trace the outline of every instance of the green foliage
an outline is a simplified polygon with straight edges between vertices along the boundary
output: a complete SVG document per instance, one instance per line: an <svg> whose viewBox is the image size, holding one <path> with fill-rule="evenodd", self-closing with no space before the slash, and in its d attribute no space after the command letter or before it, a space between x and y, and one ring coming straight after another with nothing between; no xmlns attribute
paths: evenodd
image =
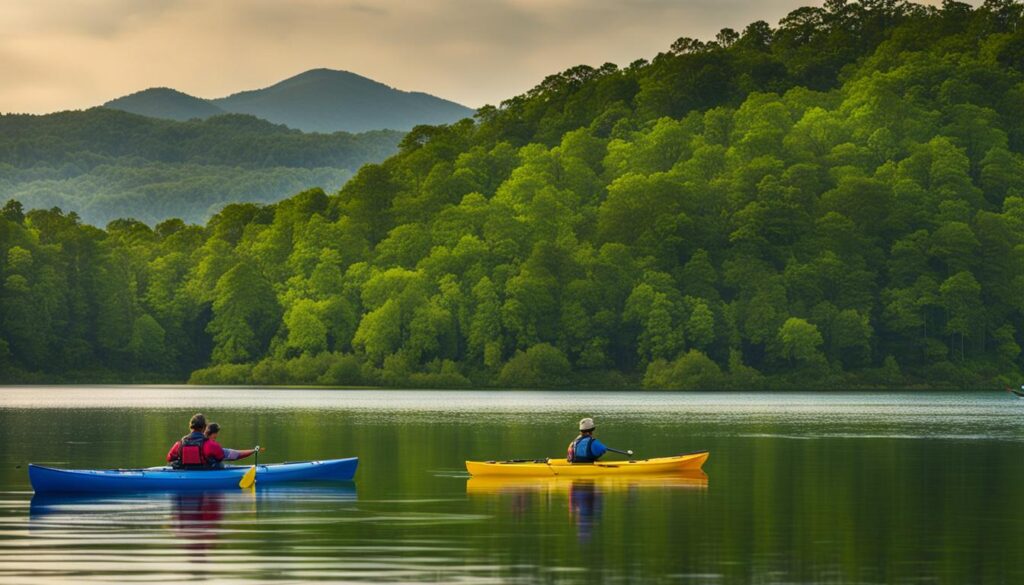
<svg viewBox="0 0 1024 585"><path fill-rule="evenodd" d="M317 381L320 384L331 386L357 386L365 384L362 371L362 363L355 355L340 355L326 370Z"/></svg>
<svg viewBox="0 0 1024 585"><path fill-rule="evenodd" d="M823 340L818 328L814 325L801 318L791 317L785 321L779 331L778 340L781 347L782 356L796 363L807 365L819 362L824 358L820 351Z"/></svg>
<svg viewBox="0 0 1024 585"><path fill-rule="evenodd" d="M666 389L703 390L720 388L724 381L720 367L703 352L696 350L691 350L670 363L661 359L649 363L643 379L643 388L656 389Z"/></svg>
<svg viewBox="0 0 1024 585"><path fill-rule="evenodd" d="M191 374L188 380L189 384L204 385L243 385L252 383L252 378L253 364L221 364L196 370Z"/></svg>
<svg viewBox="0 0 1024 585"><path fill-rule="evenodd" d="M556 348L548 344L539 344L524 351L517 352L503 367L498 378L498 383L503 386L514 388L535 388L564 385L568 380L571 367L564 354Z"/></svg>
<svg viewBox="0 0 1024 585"><path fill-rule="evenodd" d="M270 284L247 262L240 262L219 279L215 288L212 309L213 316L206 330L212 335L215 344L211 357L214 363L236 363L252 360L264 352L271 336L277 328L277 321L280 317L280 309Z"/></svg>
<svg viewBox="0 0 1024 585"><path fill-rule="evenodd" d="M133 357L138 367L156 371L165 370L168 362L171 358L167 353L165 340L166 332L152 316L144 314L134 321L131 337L128 346L128 351Z"/></svg>
<svg viewBox="0 0 1024 585"><path fill-rule="evenodd" d="M469 121L411 131L395 157L364 167L335 195L314 188L272 205L229 204L201 227L168 220L152 229L136 221L114 221L101 231L57 210L26 212L12 201L0 217L0 372L48 377L99 366L129 374L154 369L171 379L282 384L441 386L643 385L654 388L791 388L811 385L977 387L1022 375L1024 336L1024 74L1021 12L948 3L939 9L897 2L830 3L793 12L775 30L762 22L707 43L684 38L650 62L569 70Z"/></svg>
<svg viewBox="0 0 1024 585"><path fill-rule="evenodd" d="M287 346L305 354L316 354L327 349L327 327L322 319L320 310L316 302L309 299L302 299L294 304L285 314L284 323L288 330Z"/></svg>

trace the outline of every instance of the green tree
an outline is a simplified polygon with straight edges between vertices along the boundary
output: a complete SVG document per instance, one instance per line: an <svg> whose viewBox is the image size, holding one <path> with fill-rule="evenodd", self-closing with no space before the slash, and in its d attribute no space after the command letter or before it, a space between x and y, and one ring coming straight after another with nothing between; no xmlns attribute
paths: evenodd
<svg viewBox="0 0 1024 585"><path fill-rule="evenodd" d="M560 350L548 344L543 343L531 347L525 351L519 351L503 366L498 377L498 384L505 387L528 388L534 388L563 385L567 383L571 368L567 358Z"/></svg>
<svg viewBox="0 0 1024 585"><path fill-rule="evenodd" d="M690 344L699 349L706 350L712 343L715 339L715 323L714 314L705 302L701 300L697 300L693 305L691 313L686 323L686 338Z"/></svg>
<svg viewBox="0 0 1024 585"><path fill-rule="evenodd" d="M656 291L651 285L645 283L637 286L627 299L624 315L625 319L639 325L640 332L635 345L637 353L644 362L658 359L667 359L675 357L684 346L683 330L674 323L674 314L678 311L665 293Z"/></svg>
<svg viewBox="0 0 1024 585"><path fill-rule="evenodd" d="M494 368L501 364L503 349L502 333L500 311L500 303L495 286L488 277L484 276L474 286L472 292L476 304L469 332L468 344L470 357L481 362L488 368Z"/></svg>
<svg viewBox="0 0 1024 585"><path fill-rule="evenodd" d="M249 263L241 262L227 272L217 281L212 308L213 317L206 328L213 337L215 344L212 354L212 363L239 363L259 357L266 349L272 336L277 330L281 316L280 306L270 285Z"/></svg>
<svg viewBox="0 0 1024 585"><path fill-rule="evenodd" d="M867 315L863 315L854 309L846 309L839 312L832 321L830 329L830 341L829 346L832 358L838 360L845 368L860 367L870 364L871 350L870 342L873 336L873 331Z"/></svg>
<svg viewBox="0 0 1024 585"><path fill-rule="evenodd" d="M790 316L781 326L778 333L778 341L781 347L782 356L798 364L807 365L819 362L824 359L819 349L823 343L823 339L817 327L803 319Z"/></svg>
<svg viewBox="0 0 1024 585"><path fill-rule="evenodd" d="M962 271L955 274L942 283L939 290L943 306L948 311L949 317L945 328L950 335L951 352L955 350L955 337L959 337L959 351L961 360L965 358L964 338L976 330L983 316L984 310L981 299L981 286L970 272Z"/></svg>
<svg viewBox="0 0 1024 585"><path fill-rule="evenodd" d="M156 370L164 370L173 359L174 355L168 355L167 351L164 328L149 314L142 314L133 323L131 338L127 349L137 364L143 369Z"/></svg>
<svg viewBox="0 0 1024 585"><path fill-rule="evenodd" d="M697 350L691 350L672 362L668 362L664 360L655 360L648 365L643 380L643 387L654 389L672 389L695 390L718 389L723 382L721 368L703 353Z"/></svg>
<svg viewBox="0 0 1024 585"><path fill-rule="evenodd" d="M320 305L311 299L303 299L294 303L284 314L284 323L288 331L287 343L288 347L305 354L315 354L327 350L327 341L328 329L320 315Z"/></svg>
<svg viewBox="0 0 1024 585"><path fill-rule="evenodd" d="M715 300L719 298L717 273L711 262L709 253L705 250L701 249L696 251L683 267L681 274L681 287L684 294L688 296L698 297L708 300Z"/></svg>

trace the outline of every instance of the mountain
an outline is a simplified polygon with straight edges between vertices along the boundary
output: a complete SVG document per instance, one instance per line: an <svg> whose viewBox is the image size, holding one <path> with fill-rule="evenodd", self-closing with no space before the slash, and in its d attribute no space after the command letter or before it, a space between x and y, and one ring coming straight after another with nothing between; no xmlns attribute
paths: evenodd
<svg viewBox="0 0 1024 585"><path fill-rule="evenodd" d="M423 124L433 125L450 123L473 115L473 110L459 104L424 93L402 91L350 72L325 69L313 69L264 89L243 92L212 101L227 111L250 114L305 131L326 131L341 130L356 132L383 128L405 130Z"/></svg>
<svg viewBox="0 0 1024 585"><path fill-rule="evenodd" d="M228 205L200 228L169 221L155 228L124 220L96 230L54 210L24 211L13 202L0 210L0 380L55 378L92 382L104 370L128 377L150 371L205 384L310 384L432 387L539 386L707 389L962 388L994 390L1024 377L1024 20L1019 2L941 3L941 7L879 1L829 3L792 12L775 28L757 21L740 33L725 29L711 42L681 39L655 57L622 68L578 66L550 76L529 92L453 125L419 128L404 136L394 157L364 166L335 194L312 189L266 206ZM215 143L194 142L191 149L166 156L219 157ZM49 145L49 139L0 148L17 159ZM232 161L256 161L278 150L247 152L241 134ZM158 157L164 133L130 144ZM92 159L83 157L56 169L68 172ZM206 123L170 123L178 130ZM0 126L0 137L21 132Z"/></svg>
<svg viewBox="0 0 1024 585"><path fill-rule="evenodd" d="M115 109L150 117L182 121L193 119L203 119L227 112L210 101L195 97L170 88L162 87L147 89L109 101L102 105L107 108Z"/></svg>
<svg viewBox="0 0 1024 585"><path fill-rule="evenodd" d="M167 88L153 88L107 102L104 106L149 116L178 120L207 117L227 112L253 115L269 121L307 132L361 132L382 129L407 131L417 125L432 125L447 124L474 115L474 109L424 93L403 91L350 72L325 69L314 69L285 80L266 88L242 92L218 99L204 100Z"/></svg>
<svg viewBox="0 0 1024 585"><path fill-rule="evenodd" d="M153 224L174 216L190 222L202 222L230 202L274 202L296 191L315 187L336 190L363 164L381 161L395 152L403 134L394 130L363 133L305 133L247 115L231 114L181 122L142 116L107 108L42 115L0 115L0 193L35 208L59 207L74 212L87 222L101 226L116 218L131 217Z"/></svg>

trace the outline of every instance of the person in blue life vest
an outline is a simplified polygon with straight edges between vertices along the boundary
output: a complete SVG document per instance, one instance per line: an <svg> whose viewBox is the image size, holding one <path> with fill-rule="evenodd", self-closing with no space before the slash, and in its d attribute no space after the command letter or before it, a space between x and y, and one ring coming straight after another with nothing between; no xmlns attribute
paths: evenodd
<svg viewBox="0 0 1024 585"><path fill-rule="evenodd" d="M593 418L583 418L579 424L580 435L569 444L567 452L567 461L571 463L593 463L599 460L606 452L611 451L631 455L632 451L621 451L610 449L593 436L596 428Z"/></svg>

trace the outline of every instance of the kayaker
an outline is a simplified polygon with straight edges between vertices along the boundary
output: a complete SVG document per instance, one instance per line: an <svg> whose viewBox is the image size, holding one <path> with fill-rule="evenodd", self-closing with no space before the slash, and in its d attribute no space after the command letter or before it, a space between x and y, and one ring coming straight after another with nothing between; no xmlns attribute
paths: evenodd
<svg viewBox="0 0 1024 585"><path fill-rule="evenodd" d="M167 454L167 460L175 469L211 469L224 459L224 450L215 442L208 441L205 432L207 425L205 416L198 412L190 419L189 426L191 432L175 443Z"/></svg>
<svg viewBox="0 0 1024 585"><path fill-rule="evenodd" d="M567 452L567 460L571 463L592 463L598 461L609 449L593 436L596 426L592 418L584 418L579 423L580 435L569 444Z"/></svg>
<svg viewBox="0 0 1024 585"><path fill-rule="evenodd" d="M221 429L220 424L213 422L208 425L205 431L207 442L221 449L223 453L223 457L222 461L232 461L246 458L254 454L257 450L253 449L238 450L227 448L223 448L216 440L218 434Z"/></svg>

